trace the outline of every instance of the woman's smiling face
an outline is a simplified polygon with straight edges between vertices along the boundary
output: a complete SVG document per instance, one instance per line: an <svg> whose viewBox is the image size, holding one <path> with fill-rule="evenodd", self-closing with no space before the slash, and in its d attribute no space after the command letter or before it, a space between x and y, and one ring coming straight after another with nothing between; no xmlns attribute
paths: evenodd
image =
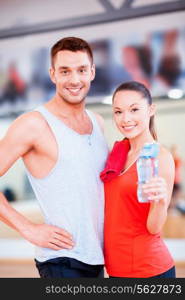
<svg viewBox="0 0 185 300"><path fill-rule="evenodd" d="M113 107L114 119L117 127L122 134L129 139L131 139L143 134L149 134L149 124L150 118L154 113L153 105L149 105L147 101L140 92L133 91L127 90L119 91L115 94L113 102Z"/></svg>

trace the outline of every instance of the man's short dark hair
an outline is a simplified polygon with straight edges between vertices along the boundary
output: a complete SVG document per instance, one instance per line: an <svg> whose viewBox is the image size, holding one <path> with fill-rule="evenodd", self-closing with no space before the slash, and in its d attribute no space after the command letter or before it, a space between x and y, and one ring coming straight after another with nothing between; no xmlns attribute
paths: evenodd
<svg viewBox="0 0 185 300"><path fill-rule="evenodd" d="M71 51L73 52L82 51L87 53L91 61L92 64L93 62L93 54L90 46L85 40L75 37L67 37L60 40L56 43L55 43L51 49L51 63L53 68L54 66L54 62L56 54L60 51L65 50Z"/></svg>

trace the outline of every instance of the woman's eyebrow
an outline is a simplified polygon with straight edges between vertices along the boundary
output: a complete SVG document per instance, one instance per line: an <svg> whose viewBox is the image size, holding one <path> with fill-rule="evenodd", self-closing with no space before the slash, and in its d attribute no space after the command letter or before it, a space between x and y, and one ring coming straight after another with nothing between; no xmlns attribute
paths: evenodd
<svg viewBox="0 0 185 300"><path fill-rule="evenodd" d="M131 107L135 105L139 105L139 103L134 103L129 106Z"/></svg>

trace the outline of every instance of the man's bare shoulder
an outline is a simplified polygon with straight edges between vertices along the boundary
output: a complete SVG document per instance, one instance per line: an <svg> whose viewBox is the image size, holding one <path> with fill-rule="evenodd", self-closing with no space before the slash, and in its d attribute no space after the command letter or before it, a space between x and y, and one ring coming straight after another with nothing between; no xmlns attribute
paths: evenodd
<svg viewBox="0 0 185 300"><path fill-rule="evenodd" d="M11 124L10 129L14 131L20 130L21 132L25 132L29 130L29 134L38 133L45 129L47 127L47 123L40 113L36 111L31 111L33 112L28 112L21 115L16 119L15 119L13 123Z"/></svg>
<svg viewBox="0 0 185 300"><path fill-rule="evenodd" d="M24 156L37 145L38 141L43 135L43 133L46 128L47 124L40 114L36 112L30 112L21 115L16 119L12 122L5 135L0 141L0 174L3 175L13 164L19 158Z"/></svg>

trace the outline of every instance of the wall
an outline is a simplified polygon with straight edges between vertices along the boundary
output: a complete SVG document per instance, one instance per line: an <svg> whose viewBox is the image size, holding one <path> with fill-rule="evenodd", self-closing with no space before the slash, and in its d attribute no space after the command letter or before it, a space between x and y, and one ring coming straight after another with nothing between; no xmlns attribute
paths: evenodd
<svg viewBox="0 0 185 300"><path fill-rule="evenodd" d="M129 20L106 24L73 29L29 36L4 40L0 40L0 45L1 49L13 49L15 52L17 48L20 49L20 45L29 51L37 46L46 46L50 47L60 38L66 36L79 36L90 41L106 38L112 38L118 35L128 35L134 33L144 36L147 32L159 30L178 29L184 28L185 12L173 13ZM0 3L0 10L1 28L15 25L16 23L21 24L38 22L67 17L78 16L85 13L90 14L94 12L102 12L102 8L93 0L89 6L89 0L73 1L72 9L69 5L69 1L65 1L53 0L51 6L51 1L47 0L34 1L12 0L2 0ZM184 158L185 141L183 137L185 110L183 100L176 103L159 103L160 109L157 119L157 125L160 139L165 145L169 146L173 143L178 143L180 152ZM23 187L24 189L24 182L23 177L24 173L21 161L18 161L14 167L7 173L3 180L1 178L0 189L10 181L12 185L15 189L20 199L24 198ZM113 141L120 137L112 123L110 107L96 106L91 108L99 111L106 119L106 135L110 145L112 145ZM2 119L0 122L0 136L2 136L9 125L11 120L6 120ZM24 60L24 52L16 54Z"/></svg>

